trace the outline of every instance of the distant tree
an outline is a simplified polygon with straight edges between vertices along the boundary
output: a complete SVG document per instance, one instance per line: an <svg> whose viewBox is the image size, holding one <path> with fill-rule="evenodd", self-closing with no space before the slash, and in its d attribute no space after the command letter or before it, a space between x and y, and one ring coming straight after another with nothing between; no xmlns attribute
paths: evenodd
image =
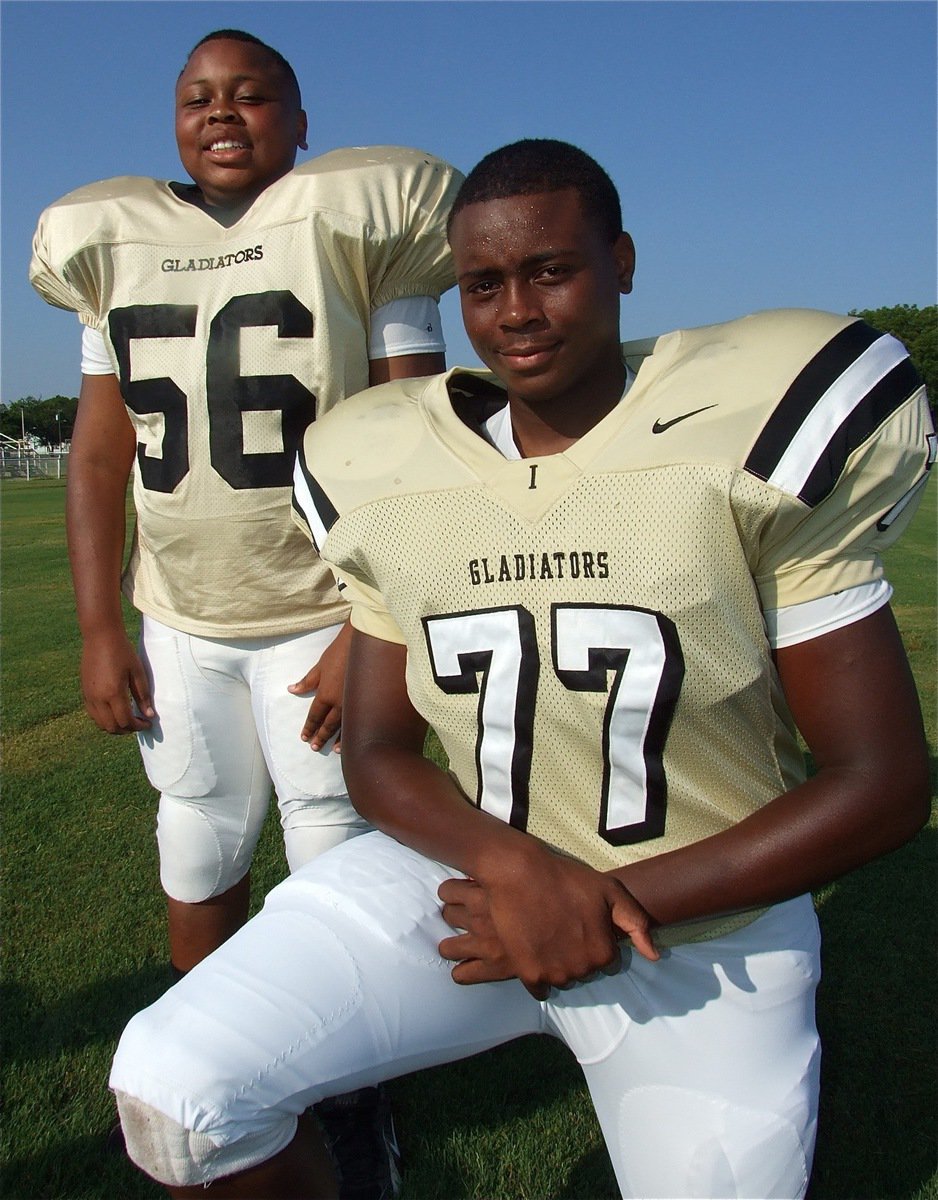
<svg viewBox="0 0 938 1200"><path fill-rule="evenodd" d="M24 435L29 436L36 433L35 422L35 415L36 407L41 402L32 396L28 396L4 405L0 411L0 432L10 437L17 439Z"/></svg>
<svg viewBox="0 0 938 1200"><path fill-rule="evenodd" d="M919 309L917 305L903 305L863 310L852 310L851 315L859 316L875 328L892 334L904 343L914 364L924 379L933 411L938 403L938 306L934 305Z"/></svg>
<svg viewBox="0 0 938 1200"><path fill-rule="evenodd" d="M18 440L23 435L36 437L50 448L56 448L60 442L67 442L71 439L78 403L78 398L59 395L44 399L28 396L0 406L0 432Z"/></svg>

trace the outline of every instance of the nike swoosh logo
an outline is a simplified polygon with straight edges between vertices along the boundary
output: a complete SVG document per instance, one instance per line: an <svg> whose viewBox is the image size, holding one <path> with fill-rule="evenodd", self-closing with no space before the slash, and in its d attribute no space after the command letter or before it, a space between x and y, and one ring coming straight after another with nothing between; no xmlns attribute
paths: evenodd
<svg viewBox="0 0 938 1200"><path fill-rule="evenodd" d="M715 404L696 409L666 421L662 422L656 419L652 427L652 434L659 434L665 431L674 425L693 416L718 406Z"/></svg>

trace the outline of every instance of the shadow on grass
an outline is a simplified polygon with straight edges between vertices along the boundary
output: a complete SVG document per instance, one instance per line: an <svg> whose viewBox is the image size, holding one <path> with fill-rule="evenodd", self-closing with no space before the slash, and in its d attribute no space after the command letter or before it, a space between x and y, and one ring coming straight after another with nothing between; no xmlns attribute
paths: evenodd
<svg viewBox="0 0 938 1200"><path fill-rule="evenodd" d="M822 931L823 976L818 996L818 1019L823 1045L822 1074L818 1144L810 1200L853 1200L857 1197L875 1197L879 1200L906 1200L934 1181L936 1166L934 1115L938 1109L938 1081L935 1070L936 1030L938 1026L938 983L935 966L935 946L938 939L938 892L936 888L937 831L930 827L904 848L845 877L819 897L818 908Z"/></svg>
<svg viewBox="0 0 938 1200"><path fill-rule="evenodd" d="M129 1016L161 995L170 982L166 965L156 962L130 974L102 978L52 1001L37 988L12 982L2 987L4 1088L7 1104L4 1135L9 1150L3 1165L3 1200L98 1200L102 1197L143 1200L166 1195L163 1190L138 1173L121 1153L105 1154L106 1135L117 1115L106 1085L111 1050Z"/></svg>
<svg viewBox="0 0 938 1200"><path fill-rule="evenodd" d="M103 1153L104 1137L87 1136L59 1140L53 1145L32 1155L22 1156L3 1164L3 1200L98 1200L103 1196L113 1200L165 1200L166 1192L162 1187L144 1176L122 1155Z"/></svg>
<svg viewBox="0 0 938 1200"><path fill-rule="evenodd" d="M2 1033L5 1068L10 1069L44 1059L56 1059L64 1052L72 1053L94 1043L115 1042L123 1026L135 1012L151 1003L166 990L171 981L166 964L154 964L129 975L99 978L84 988L71 992L52 1004L39 990L13 981L3 984L0 993L3 1014Z"/></svg>
<svg viewBox="0 0 938 1200"><path fill-rule="evenodd" d="M461 1062L413 1074L389 1084L405 1162L404 1200L467 1200L471 1198L539 1195L544 1200L614 1200L618 1193L579 1066L567 1048L551 1037L531 1035ZM538 1193L536 1181L514 1174L521 1164L539 1159L558 1162L558 1177ZM583 1138L557 1155L558 1134L574 1124L583 1126ZM539 1156L536 1142L543 1141Z"/></svg>

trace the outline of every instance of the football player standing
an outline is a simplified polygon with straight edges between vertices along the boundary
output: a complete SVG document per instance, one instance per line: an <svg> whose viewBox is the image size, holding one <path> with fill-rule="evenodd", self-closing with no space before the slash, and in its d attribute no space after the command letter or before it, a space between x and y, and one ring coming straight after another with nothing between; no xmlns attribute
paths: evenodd
<svg viewBox="0 0 938 1200"><path fill-rule="evenodd" d="M466 330L487 368L386 385L351 400L307 432L296 481L296 510L353 601L343 758L354 803L380 829L317 857L272 891L260 915L126 1028L111 1074L133 1160L178 1197L329 1196L329 1181L315 1178L315 1131L298 1118L321 1095L465 1056L531 1032L561 1038L579 1058L624 1197L803 1197L809 1181L815 1134L820 1052L814 1014L820 943L810 890L906 842L928 817L927 755L916 691L888 602L880 555L910 519L936 447L923 387L901 344L852 318L791 309L619 346L619 300L632 286L634 255L611 180L589 156L565 143L532 139L495 151L466 178L449 222ZM421 756L428 722L449 754L450 774ZM795 733L800 728L818 767L809 779Z"/></svg>
<svg viewBox="0 0 938 1200"><path fill-rule="evenodd" d="M170 953L175 978L192 968L247 919L251 860L274 786L277 794L290 869L369 827L351 807L334 743L340 727L349 607L289 516L293 462L305 428L350 394L372 383L444 369L437 299L453 281L444 224L459 177L448 165L420 151L391 147L338 150L294 168L298 148L306 149L307 121L294 71L278 52L241 30L219 30L197 43L176 83L175 119L178 150L191 185L125 176L84 187L53 204L40 218L31 268L32 283L48 302L75 311L84 325L82 389L69 466L67 504L69 549L83 644L81 679L87 711L103 731L137 734L149 780L160 792L158 827L161 879L168 901ZM144 615L139 650L127 639L121 612L121 590ZM137 523L123 577L126 487L132 470ZM375 1117L373 1092L357 1099Z"/></svg>

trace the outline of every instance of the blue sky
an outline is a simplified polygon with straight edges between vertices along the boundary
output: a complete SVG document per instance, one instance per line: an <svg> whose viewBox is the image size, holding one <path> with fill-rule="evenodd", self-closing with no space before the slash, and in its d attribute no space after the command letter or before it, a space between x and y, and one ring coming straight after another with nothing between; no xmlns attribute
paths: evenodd
<svg viewBox="0 0 938 1200"><path fill-rule="evenodd" d="M121 173L180 178L172 132L173 83L190 47L207 31L224 26L244 27L283 51L297 70L311 124L310 154L347 144L396 143L427 148L466 169L492 148L523 136L553 136L576 142L600 160L621 189L626 224L638 246L635 292L623 301L623 338L716 321L761 308L794 305L840 310L901 303L934 304L936 248L936 6L930 2L638 0L479 0L409 3L396 0L189 2L170 0L5 0L0 6L2 69L2 400L78 392L79 329L74 317L45 306L25 282L30 240L40 209L77 185ZM473 361L452 294L443 301L450 361Z"/></svg>

